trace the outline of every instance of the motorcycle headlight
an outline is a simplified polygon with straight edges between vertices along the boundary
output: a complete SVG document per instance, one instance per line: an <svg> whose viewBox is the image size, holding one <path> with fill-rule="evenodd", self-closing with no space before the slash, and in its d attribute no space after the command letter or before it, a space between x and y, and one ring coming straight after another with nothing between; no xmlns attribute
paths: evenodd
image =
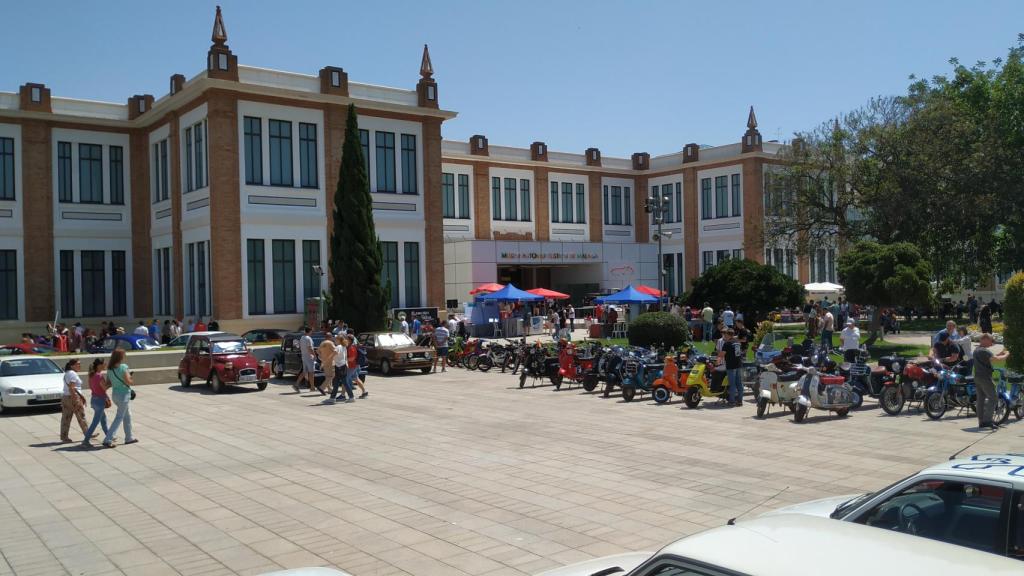
<svg viewBox="0 0 1024 576"><path fill-rule="evenodd" d="M6 390L7 394L25 394L26 390L21 388L15 387L13 387Z"/></svg>
<svg viewBox="0 0 1024 576"><path fill-rule="evenodd" d="M901 372L901 368L900 364L897 362L892 364L892 372L897 373L897 374Z"/></svg>

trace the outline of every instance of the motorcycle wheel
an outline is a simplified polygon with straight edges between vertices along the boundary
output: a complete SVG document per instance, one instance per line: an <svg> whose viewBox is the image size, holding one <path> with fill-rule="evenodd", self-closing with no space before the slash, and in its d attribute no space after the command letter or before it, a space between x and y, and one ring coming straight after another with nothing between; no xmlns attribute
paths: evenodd
<svg viewBox="0 0 1024 576"><path fill-rule="evenodd" d="M993 412L993 422L1000 425L1005 424L1009 417L1010 409L1005 399L997 396L995 406Z"/></svg>
<svg viewBox="0 0 1024 576"><path fill-rule="evenodd" d="M659 404L663 404L669 401L671 397L671 394L668 389L662 386L658 386L653 389L652 394L654 401Z"/></svg>
<svg viewBox="0 0 1024 576"><path fill-rule="evenodd" d="M550 378L551 383L555 386L555 390L559 390L563 380L562 376L558 374L553 374Z"/></svg>
<svg viewBox="0 0 1024 576"><path fill-rule="evenodd" d="M904 398L899 386L888 386L883 391L879 401L882 408L885 413L894 416L899 414L903 409L905 402Z"/></svg>
<svg viewBox="0 0 1024 576"><path fill-rule="evenodd" d="M858 409L862 406L863 402L863 396L862 392L854 388L852 391L853 402L850 408L854 410Z"/></svg>
<svg viewBox="0 0 1024 576"><path fill-rule="evenodd" d="M1021 420L1024 416L1024 406L1018 405L1013 410L1017 420Z"/></svg>
<svg viewBox="0 0 1024 576"><path fill-rule="evenodd" d="M598 379L596 375L592 374L585 375L582 384L582 386L586 392L593 392L596 388L598 383Z"/></svg>
<svg viewBox="0 0 1024 576"><path fill-rule="evenodd" d="M700 391L697 387L693 387L688 389L684 395L684 401L687 407L692 409L697 408L701 400L701 396Z"/></svg>
<svg viewBox="0 0 1024 576"><path fill-rule="evenodd" d="M625 402L631 402L635 395L637 389L633 386L622 386L622 396Z"/></svg>
<svg viewBox="0 0 1024 576"><path fill-rule="evenodd" d="M757 413L756 411L757 418L764 418L767 409L768 403L768 398L759 398L757 401Z"/></svg>
<svg viewBox="0 0 1024 576"><path fill-rule="evenodd" d="M797 403L794 413L794 421L797 423L801 423L805 418L808 412L808 408L802 404Z"/></svg>
<svg viewBox="0 0 1024 576"><path fill-rule="evenodd" d="M836 410L836 412L837 416L841 418L845 418L849 413L850 408L843 408L845 409L840 409Z"/></svg>
<svg viewBox="0 0 1024 576"><path fill-rule="evenodd" d="M513 363L511 372L514 376L516 374L521 366L521 361L519 357L517 357Z"/></svg>
<svg viewBox="0 0 1024 576"><path fill-rule="evenodd" d="M465 367L470 370L476 370L479 364L481 356L477 355L473 355L466 359L464 363Z"/></svg>
<svg viewBox="0 0 1024 576"><path fill-rule="evenodd" d="M477 369L482 372L486 372L493 367L494 364L492 359L488 356L481 356L477 362Z"/></svg>
<svg viewBox="0 0 1024 576"><path fill-rule="evenodd" d="M929 418L935 420L941 419L947 409L944 395L940 392L932 392L927 395L924 401L925 410Z"/></svg>
<svg viewBox="0 0 1024 576"><path fill-rule="evenodd" d="M527 378L527 373L525 369L520 375L519 382L519 387L521 390L524 386Z"/></svg>

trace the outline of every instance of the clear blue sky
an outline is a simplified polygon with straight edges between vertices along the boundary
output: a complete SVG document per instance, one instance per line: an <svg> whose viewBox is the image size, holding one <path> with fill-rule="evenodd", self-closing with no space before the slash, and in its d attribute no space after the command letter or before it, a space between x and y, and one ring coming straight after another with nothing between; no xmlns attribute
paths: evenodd
<svg viewBox="0 0 1024 576"><path fill-rule="evenodd" d="M243 64L314 74L322 65L342 65L353 81L412 88L417 80L422 43L429 43L442 106L460 114L443 128L445 138L464 139L475 133L487 134L491 143L526 147L534 140L546 141L552 150L580 152L592 145L607 155L626 156L639 150L659 155L680 150L685 143L722 144L740 140L749 106L754 104L764 139L786 138L879 95L903 92L911 73L926 76L949 71L948 58L956 56L966 63L1003 56L1024 29L1024 1L923 0L650 2L646 1L473 1L363 2L222 0L230 46ZM47 83L56 95L122 102L135 93L166 94L169 76L178 71L190 77L203 68L216 3L188 0L161 3L110 1L17 2L5 0L0 52L7 55L0 67L0 91L14 91L27 80Z"/></svg>

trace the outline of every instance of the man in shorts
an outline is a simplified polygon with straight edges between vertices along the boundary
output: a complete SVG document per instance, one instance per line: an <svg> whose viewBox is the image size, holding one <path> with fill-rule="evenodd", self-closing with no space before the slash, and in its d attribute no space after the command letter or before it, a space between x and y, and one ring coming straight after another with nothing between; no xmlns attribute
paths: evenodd
<svg viewBox="0 0 1024 576"><path fill-rule="evenodd" d="M315 387L315 361L316 359L313 341L311 336L312 330L308 325L303 328L304 335L299 339L298 345L303 368L292 388L298 393L304 379L308 382L309 390L313 391Z"/></svg>
<svg viewBox="0 0 1024 576"><path fill-rule="evenodd" d="M439 323L438 327L433 330L433 342L436 349L436 354L434 362L433 371L436 372L437 364L439 360L441 364L442 372L446 372L446 361L448 353L448 342L450 335L449 330L445 327L444 323Z"/></svg>

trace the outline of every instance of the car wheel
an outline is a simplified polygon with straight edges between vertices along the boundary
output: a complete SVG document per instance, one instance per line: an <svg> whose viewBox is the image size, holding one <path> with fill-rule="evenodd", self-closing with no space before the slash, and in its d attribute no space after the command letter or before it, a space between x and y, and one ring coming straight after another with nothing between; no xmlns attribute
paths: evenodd
<svg viewBox="0 0 1024 576"><path fill-rule="evenodd" d="M275 359L272 362L272 371L277 378L284 378L284 372L282 364L277 361L279 360Z"/></svg>
<svg viewBox="0 0 1024 576"><path fill-rule="evenodd" d="M380 368L382 374L386 376L391 375L392 371L390 362L387 360L382 360Z"/></svg>
<svg viewBox="0 0 1024 576"><path fill-rule="evenodd" d="M635 386L622 386L622 396L625 402L631 402L635 396L636 390Z"/></svg>
<svg viewBox="0 0 1024 576"><path fill-rule="evenodd" d="M428 374L431 372L432 368L431 366L429 366L421 368L421 372L424 374Z"/></svg>
<svg viewBox="0 0 1024 576"><path fill-rule="evenodd" d="M181 386L185 388L190 387L191 383L191 377L183 373L179 373L179 381Z"/></svg>
<svg viewBox="0 0 1024 576"><path fill-rule="evenodd" d="M268 384L267 382L259 382L257 385L257 389L260 391L264 391L267 388Z"/></svg>
<svg viewBox="0 0 1024 576"><path fill-rule="evenodd" d="M219 376L216 372L212 374L210 382L210 386L212 390L215 394L219 394L223 392L224 388L224 385Z"/></svg>
<svg viewBox="0 0 1024 576"><path fill-rule="evenodd" d="M655 402L659 404L663 404L669 401L671 395L669 391L665 386L659 386L654 388L652 395Z"/></svg>
<svg viewBox="0 0 1024 576"><path fill-rule="evenodd" d="M757 411L756 413L758 418L764 418L768 405L768 398L759 398L757 401Z"/></svg>

